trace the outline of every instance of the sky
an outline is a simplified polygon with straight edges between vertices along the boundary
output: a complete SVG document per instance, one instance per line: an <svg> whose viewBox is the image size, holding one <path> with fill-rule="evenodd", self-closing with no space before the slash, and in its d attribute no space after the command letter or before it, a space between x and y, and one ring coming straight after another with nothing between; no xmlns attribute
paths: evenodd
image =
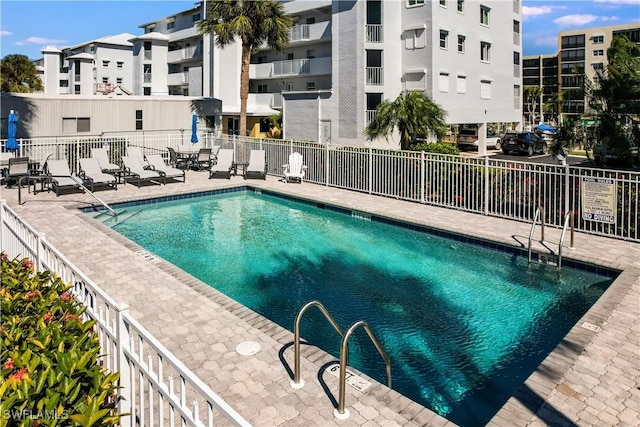
<svg viewBox="0 0 640 427"><path fill-rule="evenodd" d="M47 46L54 46L60 49L107 36L126 32L135 35L144 34L139 26L191 8L196 4L197 0L137 0L103 1L98 0L68 1L0 0L0 58L10 54L23 54L34 60L42 57L41 50ZM557 49L557 35L559 31L591 27L614 25L640 21L640 0L522 0L523 8L523 55L555 53ZM502 0L511 4L512 0Z"/></svg>

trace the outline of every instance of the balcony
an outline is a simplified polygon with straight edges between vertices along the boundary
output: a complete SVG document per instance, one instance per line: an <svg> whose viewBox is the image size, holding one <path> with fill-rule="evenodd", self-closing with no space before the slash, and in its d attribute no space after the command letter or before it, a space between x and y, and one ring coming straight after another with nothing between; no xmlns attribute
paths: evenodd
<svg viewBox="0 0 640 427"><path fill-rule="evenodd" d="M170 86L178 86L188 84L189 80L189 76L188 71L180 71L182 72L173 73L169 73L167 77L167 85Z"/></svg>
<svg viewBox="0 0 640 427"><path fill-rule="evenodd" d="M199 46L190 46L175 50L168 52L167 59L167 63L178 63L195 59L202 58L202 48Z"/></svg>
<svg viewBox="0 0 640 427"><path fill-rule="evenodd" d="M521 73L520 66L514 64L513 67L513 77L519 78L521 77Z"/></svg>
<svg viewBox="0 0 640 427"><path fill-rule="evenodd" d="M383 85L383 67L366 67L366 85Z"/></svg>
<svg viewBox="0 0 640 427"><path fill-rule="evenodd" d="M309 40L309 25L295 25L290 29L289 34L290 42L298 41L303 40Z"/></svg>
<svg viewBox="0 0 640 427"><path fill-rule="evenodd" d="M266 79L285 76L312 75L324 75L331 74L331 57L320 57L322 58L302 59L297 59L282 61L277 61L272 63L250 64L250 79Z"/></svg>
<svg viewBox="0 0 640 427"><path fill-rule="evenodd" d="M150 73L143 73L143 82L146 83L150 83L152 80L152 74Z"/></svg>
<svg viewBox="0 0 640 427"><path fill-rule="evenodd" d="M272 97L270 105L271 108L281 110L283 105L283 97L281 93L276 93L278 94L273 94Z"/></svg>
<svg viewBox="0 0 640 427"><path fill-rule="evenodd" d="M382 24L367 24L365 27L365 38L366 42L379 43L383 43L383 29Z"/></svg>
<svg viewBox="0 0 640 427"><path fill-rule="evenodd" d="M376 110L365 110L365 126L369 125L373 120Z"/></svg>

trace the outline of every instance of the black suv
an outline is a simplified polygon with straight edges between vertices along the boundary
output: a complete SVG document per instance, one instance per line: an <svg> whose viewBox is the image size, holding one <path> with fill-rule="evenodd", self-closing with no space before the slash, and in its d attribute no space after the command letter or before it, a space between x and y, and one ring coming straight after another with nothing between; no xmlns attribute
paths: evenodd
<svg viewBox="0 0 640 427"><path fill-rule="evenodd" d="M526 131L524 132L507 132L503 137L501 142L502 146L502 150L504 154L508 154L512 152L526 153L530 156L532 156L536 153L546 153L546 142L536 134L530 131Z"/></svg>

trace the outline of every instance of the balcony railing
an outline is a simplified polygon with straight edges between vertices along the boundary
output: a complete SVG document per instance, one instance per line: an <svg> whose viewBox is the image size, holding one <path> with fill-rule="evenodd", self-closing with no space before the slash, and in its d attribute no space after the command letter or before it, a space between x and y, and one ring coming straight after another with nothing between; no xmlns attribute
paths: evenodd
<svg viewBox="0 0 640 427"><path fill-rule="evenodd" d="M295 25L297 26L293 26L290 30L290 41L310 40L309 39L309 25Z"/></svg>
<svg viewBox="0 0 640 427"><path fill-rule="evenodd" d="M513 70L513 77L519 78L520 76L521 78L521 70L519 65L515 65L514 63Z"/></svg>
<svg viewBox="0 0 640 427"><path fill-rule="evenodd" d="M289 75L308 74L310 71L309 59L303 58L305 59L298 59L282 61L278 61L273 63L273 76L284 75Z"/></svg>
<svg viewBox="0 0 640 427"><path fill-rule="evenodd" d="M151 60L152 58L152 54L150 50L145 50L144 53L144 59L147 60Z"/></svg>
<svg viewBox="0 0 640 427"><path fill-rule="evenodd" d="M369 42L379 43L383 42L382 24L367 24L365 27L365 33L366 41Z"/></svg>
<svg viewBox="0 0 640 427"><path fill-rule="evenodd" d="M373 120L376 110L365 110L365 126L370 124Z"/></svg>
<svg viewBox="0 0 640 427"><path fill-rule="evenodd" d="M152 80L152 74L150 73L144 73L143 76L143 82L148 83L150 83Z"/></svg>
<svg viewBox="0 0 640 427"><path fill-rule="evenodd" d="M383 67L366 67L366 85L383 85Z"/></svg>
<svg viewBox="0 0 640 427"><path fill-rule="evenodd" d="M278 94L273 94L271 102L271 108L276 109L282 109L283 103L283 97L281 93L276 93Z"/></svg>

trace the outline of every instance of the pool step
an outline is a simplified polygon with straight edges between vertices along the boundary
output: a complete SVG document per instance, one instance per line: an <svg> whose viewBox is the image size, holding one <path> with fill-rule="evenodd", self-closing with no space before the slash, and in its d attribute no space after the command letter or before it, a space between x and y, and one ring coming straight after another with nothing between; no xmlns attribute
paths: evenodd
<svg viewBox="0 0 640 427"><path fill-rule="evenodd" d="M531 262L535 262L539 264L555 266L556 268L558 265L558 256L552 253L548 252L540 252L532 250Z"/></svg>
<svg viewBox="0 0 640 427"><path fill-rule="evenodd" d="M124 211L118 212L116 218L108 212L103 212L96 216L94 218L111 227L118 225L136 215L141 212L140 210L132 211L122 210Z"/></svg>

